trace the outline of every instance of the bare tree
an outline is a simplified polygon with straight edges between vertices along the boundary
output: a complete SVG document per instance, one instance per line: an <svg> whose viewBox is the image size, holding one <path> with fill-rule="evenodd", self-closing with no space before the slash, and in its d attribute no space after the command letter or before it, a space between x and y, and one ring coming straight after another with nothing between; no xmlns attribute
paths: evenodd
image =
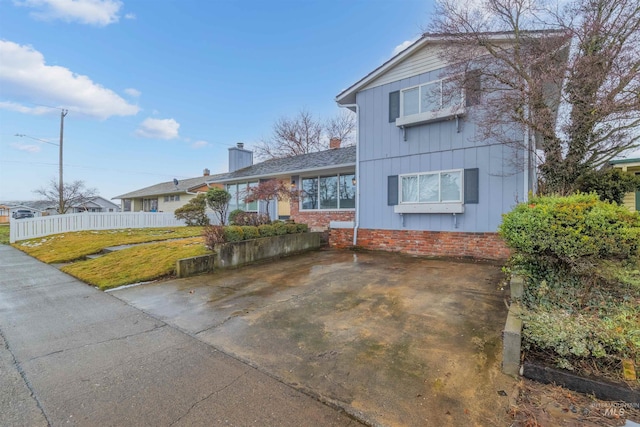
<svg viewBox="0 0 640 427"><path fill-rule="evenodd" d="M325 125L325 130L329 139L336 138L342 140L342 146L354 145L354 135L356 124L355 114L348 110L342 109L340 113L328 120Z"/></svg>
<svg viewBox="0 0 640 427"><path fill-rule="evenodd" d="M261 160L289 157L328 149L329 138L334 137L339 138L348 144L352 143L355 126L355 118L353 113L345 111L324 123L320 120L315 118L309 111L302 109L295 117L291 118L284 117L277 120L273 127L273 132L271 138L260 141L254 148L256 157Z"/></svg>
<svg viewBox="0 0 640 427"><path fill-rule="evenodd" d="M605 165L614 157L636 146L640 137L640 3L636 0L575 0L568 2L557 0L477 0L473 7L455 0L438 0L435 17L428 30L444 36L446 40L445 59L452 64L449 75L468 88L473 87L481 94L479 101L484 108L475 109L479 138L489 138L530 150L531 154L541 151L539 165L546 192L570 194L583 176ZM529 135L528 139L516 139L515 135ZM479 79L480 85L474 84L473 78Z"/></svg>
<svg viewBox="0 0 640 427"><path fill-rule="evenodd" d="M70 183L64 183L62 191L63 198L61 202L60 198L59 183L57 178L52 178L47 186L33 191L34 193L44 197L44 199L58 206L58 214L64 214L71 208L75 206L80 207L85 205L91 199L97 196L99 192L94 188L85 188L84 181L77 180Z"/></svg>

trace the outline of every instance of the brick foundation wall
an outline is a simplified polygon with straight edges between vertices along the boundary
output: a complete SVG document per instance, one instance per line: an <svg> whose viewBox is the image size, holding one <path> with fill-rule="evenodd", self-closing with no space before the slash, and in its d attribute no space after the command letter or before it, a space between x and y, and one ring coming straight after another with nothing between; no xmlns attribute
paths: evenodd
<svg viewBox="0 0 640 427"><path fill-rule="evenodd" d="M503 260L508 258L510 253L504 242L497 233L445 232L414 230L395 230L359 229L357 246L371 250L380 250L418 255L431 256L469 257L483 259ZM353 229L330 229L329 246L337 249L351 247L353 243Z"/></svg>
<svg viewBox="0 0 640 427"><path fill-rule="evenodd" d="M297 223L306 223L311 229L316 231L328 229L330 221L354 221L355 211L328 210L326 211L300 211L298 201L292 201L290 208L290 218L294 220Z"/></svg>

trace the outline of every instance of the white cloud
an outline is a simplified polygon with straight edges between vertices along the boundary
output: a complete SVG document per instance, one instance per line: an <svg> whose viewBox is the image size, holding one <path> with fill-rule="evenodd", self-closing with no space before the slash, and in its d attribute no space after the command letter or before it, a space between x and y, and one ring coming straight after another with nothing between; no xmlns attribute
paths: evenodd
<svg viewBox="0 0 640 427"><path fill-rule="evenodd" d="M173 139L178 137L178 131L180 124L173 119L160 119L146 118L141 124L135 133L141 137L159 139Z"/></svg>
<svg viewBox="0 0 640 427"><path fill-rule="evenodd" d="M130 20L134 20L136 19L136 15L133 13L129 13L125 14L124 18Z"/></svg>
<svg viewBox="0 0 640 427"><path fill-rule="evenodd" d="M137 98L138 97L142 94L141 93L139 90L132 88L128 88L123 91L129 96Z"/></svg>
<svg viewBox="0 0 640 427"><path fill-rule="evenodd" d="M37 115L41 115L51 113L52 109L48 107L38 107L40 106L32 107L28 107L14 102L8 101L0 101L0 109L4 109L17 112L28 114Z"/></svg>
<svg viewBox="0 0 640 427"><path fill-rule="evenodd" d="M15 0L14 3L19 6L28 7L37 10L31 14L35 18L45 20L54 20L58 19L70 22L76 21L85 24L100 26L104 26L118 22L119 18L118 12L122 6L122 2L118 0Z"/></svg>
<svg viewBox="0 0 640 427"><path fill-rule="evenodd" d="M27 107L21 103L33 103L43 105L48 105L58 108L64 107L74 112L102 119L106 119L112 116L126 116L138 114L139 107L129 103L114 92L94 82L87 76L76 74L64 67L46 65L44 57L41 53L29 46L24 46L8 41L0 40L0 84L3 88L4 101L0 102L0 108L32 114L42 114L42 109Z"/></svg>
<svg viewBox="0 0 640 427"><path fill-rule="evenodd" d="M191 147L195 149L198 149L203 148L209 145L210 144L206 141L202 140L198 140L191 144Z"/></svg>
<svg viewBox="0 0 640 427"><path fill-rule="evenodd" d="M36 153L41 151L41 147L37 145L30 144L26 144L14 143L10 145L18 150L25 151L32 153Z"/></svg>
<svg viewBox="0 0 640 427"><path fill-rule="evenodd" d="M404 50L416 41L418 39L414 39L412 40L407 40L398 45L393 49L392 56L396 55Z"/></svg>

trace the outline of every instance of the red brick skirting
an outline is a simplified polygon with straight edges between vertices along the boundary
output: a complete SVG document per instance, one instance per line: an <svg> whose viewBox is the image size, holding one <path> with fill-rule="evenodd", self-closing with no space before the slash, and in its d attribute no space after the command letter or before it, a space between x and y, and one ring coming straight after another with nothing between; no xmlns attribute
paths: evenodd
<svg viewBox="0 0 640 427"><path fill-rule="evenodd" d="M372 250L380 250L418 255L433 256L469 257L473 258L501 260L507 259L510 255L509 250L497 233L445 232L414 230L392 230L370 229L358 229L357 247ZM353 246L353 229L330 229L329 246L335 248L347 248Z"/></svg>
<svg viewBox="0 0 640 427"><path fill-rule="evenodd" d="M290 218L294 220L297 223L304 223L314 230L327 230L331 221L354 221L355 211L335 210L301 211L299 210L298 203L292 200L291 205Z"/></svg>

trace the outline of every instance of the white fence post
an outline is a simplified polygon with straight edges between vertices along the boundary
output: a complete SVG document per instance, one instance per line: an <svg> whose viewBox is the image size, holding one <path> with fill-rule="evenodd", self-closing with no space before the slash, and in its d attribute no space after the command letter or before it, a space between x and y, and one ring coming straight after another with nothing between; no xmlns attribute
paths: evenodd
<svg viewBox="0 0 640 427"><path fill-rule="evenodd" d="M74 231L134 228L153 228L185 226L184 220L177 220L173 213L153 213L133 212L101 213L86 212L72 214L56 215L19 219L10 218L10 244L17 241Z"/></svg>

